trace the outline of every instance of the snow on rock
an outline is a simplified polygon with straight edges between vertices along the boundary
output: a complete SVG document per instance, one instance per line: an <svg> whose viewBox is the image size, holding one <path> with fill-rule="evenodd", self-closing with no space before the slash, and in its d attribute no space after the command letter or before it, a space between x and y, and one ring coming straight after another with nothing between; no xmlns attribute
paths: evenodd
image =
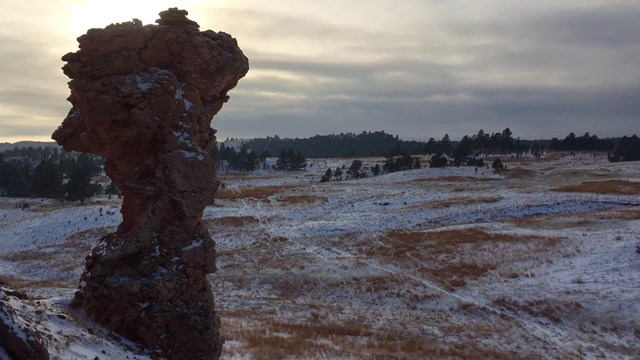
<svg viewBox="0 0 640 360"><path fill-rule="evenodd" d="M0 346L14 358L19 359L49 359L49 354L43 338L25 318L21 313L30 310L21 302L27 298L26 294L14 291L7 287L7 284L0 282Z"/></svg>

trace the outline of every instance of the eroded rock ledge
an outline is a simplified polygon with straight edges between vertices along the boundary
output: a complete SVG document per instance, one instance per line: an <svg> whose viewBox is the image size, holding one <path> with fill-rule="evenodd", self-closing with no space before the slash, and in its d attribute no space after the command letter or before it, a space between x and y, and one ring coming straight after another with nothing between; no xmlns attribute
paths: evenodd
<svg viewBox="0 0 640 360"><path fill-rule="evenodd" d="M105 236L88 258L74 302L99 322L119 333L142 343L164 357L174 359L214 359L219 357L223 341L219 332L219 320L214 310L214 302L205 274L215 271L215 245L201 221L203 210L213 200L218 184L208 151L215 142L215 131L209 127L211 119L228 99L227 94L248 71L248 61L239 48L235 39L223 32L200 31L198 24L186 17L186 11L173 8L161 13L156 25L144 25L138 20L108 26L104 29L92 29L78 39L80 50L62 57L67 63L62 70L69 78L71 110L52 137L66 150L97 154L106 159L105 172L118 186L124 197L122 209L123 220L116 233Z"/></svg>
<svg viewBox="0 0 640 360"><path fill-rule="evenodd" d="M26 300L28 295L19 291L12 290L7 284L0 281L0 347L4 348L8 354L16 359L30 359L34 360L49 359L49 354L44 340L38 332L34 329L30 323L23 318L18 310L22 305L21 301Z"/></svg>

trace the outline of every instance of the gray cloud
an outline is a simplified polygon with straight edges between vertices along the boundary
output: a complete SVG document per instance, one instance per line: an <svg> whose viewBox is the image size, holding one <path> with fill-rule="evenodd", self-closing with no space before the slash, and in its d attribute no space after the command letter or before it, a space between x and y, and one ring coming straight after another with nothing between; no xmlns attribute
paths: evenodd
<svg viewBox="0 0 640 360"><path fill-rule="evenodd" d="M65 78L60 69L62 63L57 56L50 54L46 37L32 36L19 36L5 33L0 33L0 64L0 75L3 80L0 84L0 136L5 137L48 138L50 134L58 125L67 113L69 106L65 100L68 95Z"/></svg>
<svg viewBox="0 0 640 360"><path fill-rule="evenodd" d="M372 130L384 130L408 138L440 137L446 132L457 138L482 128L490 132L510 127L517 136L528 138L563 136L571 131L613 136L640 132L640 68L636 65L640 54L640 5L633 1L534 2L526 3L492 0L481 3L463 0L446 2L405 1L400 4L384 0L364 2L287 2L266 6L258 2L238 1L226 8L200 11L204 19L195 18L203 27L226 31L235 36L250 60L251 71L230 94L231 99L214 121L220 137L283 136L309 136L319 133ZM20 132L16 126L32 115L40 120L42 134L48 135L66 114L68 93L58 54L51 54L50 39L42 35L28 36L0 31L0 75L5 80L0 87L0 134ZM25 134L33 135L35 125L21 126ZM305 4L324 11L307 10ZM11 122L10 115L22 120Z"/></svg>
<svg viewBox="0 0 640 360"><path fill-rule="evenodd" d="M318 59L258 53L252 62L253 70L273 70L292 73L294 77L258 76L241 84L241 93L230 102L229 116L243 116L236 126L221 120L221 130L240 137L242 121L250 123L250 128L269 134L300 136L317 132L350 131L381 128L408 137L415 137L416 129L425 128L424 132L438 137L438 132L448 132L458 136L482 128L498 131L507 126L520 130L523 137L560 136L571 131L588 131L608 137L639 131L640 70L635 61L640 55L640 23L636 21L638 6L630 5L615 7L608 3L606 7L568 8L517 14L511 17L497 13L496 17L464 23L445 24L442 31L451 37L452 43L415 42L416 34L408 34L409 40L401 39L391 42L385 37L378 38L375 46L350 45L350 51L379 52L375 61ZM260 122L246 111L235 107L234 103L255 104ZM439 50L443 58L461 58L458 62L434 61L437 56L418 56ZM307 36L318 30L316 24L301 32ZM378 36L373 33L359 32L359 36ZM313 77L320 77L326 81L315 82ZM336 33L330 27L325 33Z"/></svg>
<svg viewBox="0 0 640 360"><path fill-rule="evenodd" d="M589 47L598 46L610 48L615 48L638 45L639 41L637 34L640 34L640 23L637 19L640 15L640 5L631 5L613 6L605 4L601 6L579 9L564 10L546 13L542 16L538 16L527 21L523 24L517 24L519 35L524 37L531 36L533 40L557 43L567 46L585 46Z"/></svg>

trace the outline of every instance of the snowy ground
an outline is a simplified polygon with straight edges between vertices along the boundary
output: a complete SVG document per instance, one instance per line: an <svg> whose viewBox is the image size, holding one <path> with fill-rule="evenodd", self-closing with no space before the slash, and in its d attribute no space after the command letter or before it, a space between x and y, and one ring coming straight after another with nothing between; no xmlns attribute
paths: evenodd
<svg viewBox="0 0 640 360"><path fill-rule="evenodd" d="M486 169L465 168L421 169L362 179L320 184L319 179L328 167L349 166L351 160L315 160L309 171L283 174L266 171L251 175L219 174L225 185L216 203L206 209L204 217L217 244L219 271L210 277L227 342L222 356L227 359L298 359L417 358L568 359L640 359L640 255L635 252L640 240L640 162L609 164L604 156L555 154L546 159L507 159L508 172L497 175ZM49 351L59 359L149 358L141 350L110 334L67 307L83 265L84 257L101 236L115 229L120 220L119 200L103 198L84 206L69 206L47 201L0 199L0 271L11 284L33 297L24 317L49 335ZM16 205L27 201L31 207L21 210ZM367 159L369 165L381 159Z"/></svg>

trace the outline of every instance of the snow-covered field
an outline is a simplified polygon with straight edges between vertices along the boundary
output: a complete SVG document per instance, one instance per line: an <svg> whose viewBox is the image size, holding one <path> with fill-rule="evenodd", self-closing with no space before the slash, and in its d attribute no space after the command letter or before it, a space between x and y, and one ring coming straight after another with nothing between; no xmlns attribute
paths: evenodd
<svg viewBox="0 0 640 360"><path fill-rule="evenodd" d="M640 162L609 164L604 156L555 154L547 159L503 159L510 171L499 174L472 168L420 169L355 180L319 183L327 167L349 166L352 160L332 159L314 160L308 171L292 173L259 172L251 175L219 174L225 185L216 203L206 209L204 217L218 248L218 272L210 276L226 340L223 359L420 359L431 358L458 359L640 359L640 254L635 253L640 241ZM50 354L61 359L150 358L139 348L110 334L67 307L87 254L101 236L115 229L121 219L118 199L99 198L84 206L64 205L49 201L0 198L0 271L8 282L31 296L24 320L48 334ZM366 166L382 159L364 159ZM23 210L16 205L26 202L31 206Z"/></svg>

